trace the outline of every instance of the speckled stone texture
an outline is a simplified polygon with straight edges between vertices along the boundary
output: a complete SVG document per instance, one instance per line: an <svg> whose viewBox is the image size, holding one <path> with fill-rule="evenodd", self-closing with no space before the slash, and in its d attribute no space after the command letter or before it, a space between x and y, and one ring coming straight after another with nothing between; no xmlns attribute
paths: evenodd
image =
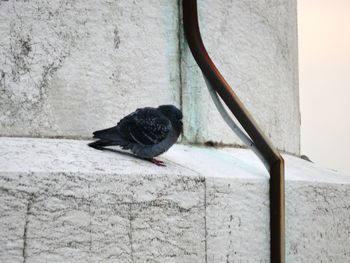
<svg viewBox="0 0 350 263"><path fill-rule="evenodd" d="M86 141L48 139L0 138L0 262L179 262L269 262L269 226L268 175L261 163L249 150L228 148L216 149L176 145L160 158L168 167L158 167L148 162L114 151L100 151L89 148ZM350 262L349 234L350 230L350 178L331 171L322 169L311 163L285 154L286 168L286 243L287 262Z"/></svg>
<svg viewBox="0 0 350 263"><path fill-rule="evenodd" d="M278 148L295 154L299 153L300 128L297 55L297 17L295 0L247 1L235 0L231 1L221 0L214 1L204 0L198 2L199 22L204 44L209 54L220 71L254 117L264 132ZM240 140L236 137L223 120L212 102L202 75L194 60L186 42L182 41L181 45L182 61L182 92L183 108L185 113L185 140L191 142L201 142L212 141L227 144L241 144Z"/></svg>
<svg viewBox="0 0 350 263"><path fill-rule="evenodd" d="M113 125L123 116L139 107L170 103L178 105L179 100L178 3L174 1L149 0L145 1L129 1L55 0L43 1L39 0L0 1L0 134L14 136L51 136L90 137L93 130Z"/></svg>
<svg viewBox="0 0 350 263"><path fill-rule="evenodd" d="M0 135L40 137L56 136L71 137L90 137L92 131L114 125L122 116L140 107L171 103L181 107L184 112L185 142L202 142L211 141L227 144L242 144L221 119L208 94L202 76L189 51L182 32L180 0L162 1L158 0L136 1L123 0L115 1L70 0L0 1ZM298 99L296 9L296 1L279 0L267 1L212 1L199 1L200 23L204 41L214 61L266 133L279 149L299 154L299 129L300 123Z"/></svg>

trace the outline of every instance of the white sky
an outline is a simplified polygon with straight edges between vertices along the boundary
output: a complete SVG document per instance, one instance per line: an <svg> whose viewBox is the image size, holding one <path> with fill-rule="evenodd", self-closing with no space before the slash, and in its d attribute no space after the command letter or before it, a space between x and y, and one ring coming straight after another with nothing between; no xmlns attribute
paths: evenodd
<svg viewBox="0 0 350 263"><path fill-rule="evenodd" d="M350 176L350 0L298 0L299 64L299 80L301 112L301 153L307 155L315 162L325 167L334 169Z"/></svg>

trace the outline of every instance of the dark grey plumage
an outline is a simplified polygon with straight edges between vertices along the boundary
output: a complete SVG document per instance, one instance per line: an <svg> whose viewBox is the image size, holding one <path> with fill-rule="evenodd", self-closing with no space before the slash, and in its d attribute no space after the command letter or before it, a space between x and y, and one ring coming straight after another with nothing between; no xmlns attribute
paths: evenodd
<svg viewBox="0 0 350 263"><path fill-rule="evenodd" d="M97 149L103 149L103 147L116 145L120 146L124 149L130 149L136 156L153 161L153 157L160 155L169 149L177 140L182 130L182 112L173 105L162 105L157 108L148 107L139 109L120 120L116 126L106 129L93 132L93 138L97 138L100 139L88 145ZM161 164L161 162L155 160L155 164Z"/></svg>

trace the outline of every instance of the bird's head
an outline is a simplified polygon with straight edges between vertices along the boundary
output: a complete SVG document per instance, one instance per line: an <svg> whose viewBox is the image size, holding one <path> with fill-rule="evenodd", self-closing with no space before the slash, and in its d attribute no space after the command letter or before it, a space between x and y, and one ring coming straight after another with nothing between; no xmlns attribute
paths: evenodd
<svg viewBox="0 0 350 263"><path fill-rule="evenodd" d="M172 105L162 105L158 107L158 110L161 111L162 114L169 118L172 123L175 124L180 125L182 128L182 123L181 119L183 118L183 114L182 113L179 109Z"/></svg>

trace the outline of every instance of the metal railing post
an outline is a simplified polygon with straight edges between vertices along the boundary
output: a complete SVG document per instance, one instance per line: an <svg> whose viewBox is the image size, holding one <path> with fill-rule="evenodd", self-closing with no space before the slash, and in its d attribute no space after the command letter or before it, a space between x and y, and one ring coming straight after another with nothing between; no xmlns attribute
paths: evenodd
<svg viewBox="0 0 350 263"><path fill-rule="evenodd" d="M271 262L276 263L285 263L285 220L284 165L284 160L276 149L269 140L263 133L251 115L223 77L210 58L204 46L201 36L198 23L197 4L197 0L182 0L183 12L183 19L185 35L193 56L201 70L206 80L215 91L221 98L240 123L254 144L255 149L258 153L259 157L263 160L270 174L270 230L271 234L270 247L270 252Z"/></svg>

